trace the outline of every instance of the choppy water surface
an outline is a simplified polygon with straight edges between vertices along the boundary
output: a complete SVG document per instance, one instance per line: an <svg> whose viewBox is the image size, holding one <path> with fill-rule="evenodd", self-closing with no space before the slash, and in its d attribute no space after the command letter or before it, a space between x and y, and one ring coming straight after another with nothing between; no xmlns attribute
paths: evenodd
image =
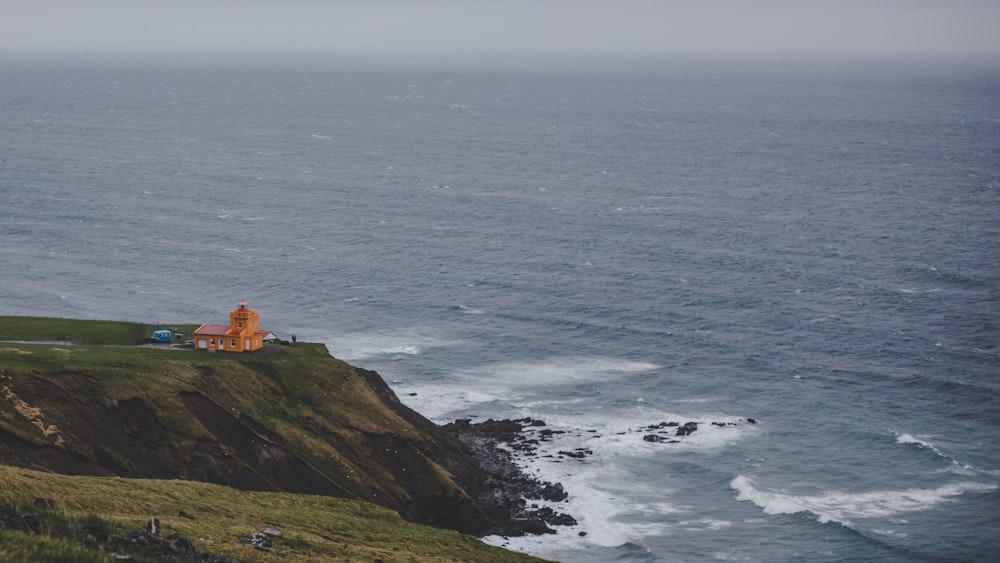
<svg viewBox="0 0 1000 563"><path fill-rule="evenodd" d="M273 331L326 342L334 355L380 372L406 402L432 419L534 416L563 431L524 464L528 470L563 483L572 496L561 508L580 521L552 538L489 538L492 543L566 561L831 560L992 559L1000 536L1000 329L1000 81L996 64L654 62L541 70L321 65L288 66L2 62L0 66L0 283L0 313L166 322L219 322L244 297ZM644 427L666 421L700 421L699 430L676 444L644 442ZM578 447L593 453L581 460L557 455Z"/></svg>

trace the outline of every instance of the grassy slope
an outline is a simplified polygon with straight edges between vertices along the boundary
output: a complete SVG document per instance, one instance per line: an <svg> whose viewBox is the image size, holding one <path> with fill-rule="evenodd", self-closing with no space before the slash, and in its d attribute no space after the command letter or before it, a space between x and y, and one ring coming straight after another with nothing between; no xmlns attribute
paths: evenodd
<svg viewBox="0 0 1000 563"><path fill-rule="evenodd" d="M365 502L317 496L238 491L229 487L186 481L65 476L0 465L0 479L4 484L0 502L15 506L30 506L36 496L55 499L61 516L82 520L94 514L123 529L143 529L151 517L160 518L164 536L174 532L193 540L198 551L247 561L303 561L333 558L360 561L379 559L386 561L539 561L529 557L489 546L470 536L404 522L395 512ZM75 542L56 538L24 537L7 531L0 554L0 559L19 560L9 552L14 549L22 555L29 553L65 554L67 560L75 560L79 549ZM284 537L275 541L273 553L264 553L245 543L247 536L268 526L278 528ZM178 516L181 510L195 517L191 519Z"/></svg>
<svg viewBox="0 0 1000 563"><path fill-rule="evenodd" d="M0 529L0 562L36 562L101 563L111 561L110 556L101 552L84 547L74 541L46 536L31 535Z"/></svg>
<svg viewBox="0 0 1000 563"><path fill-rule="evenodd" d="M420 433L384 404L350 365L330 357L324 346L313 344L272 348L271 353L235 354L137 347L156 326L127 323L15 317L0 317L0 340L47 340L84 342L89 345L63 346L51 344L0 342L0 431L41 446L54 446L94 460L107 456L80 409L112 410L128 402L140 402L152 412L153 421L130 428L128 423L105 430L116 432L107 443L137 442L134 460L115 453L120 475L151 460L146 457L163 456L159 464L177 477L199 479L187 473L195 460L198 442L217 439L184 405L179 394L197 392L236 417L250 418L256 426L350 494L368 501L380 494L406 503L414 490L443 496L464 494L446 471L419 453L427 447ZM211 541L226 545L264 525L282 525L267 519L273 505L287 511L286 525L313 543L325 537L335 544L365 546L386 560L401 560L380 550L388 543L414 553L435 552L419 532L394 532L404 529L396 514L365 503L310 496L249 493L184 481L158 481L45 476L4 468L4 482L17 476L17 494L60 497L66 511L92 511L115 519L142 519L158 515L182 534L208 538L199 530L205 521L173 523L169 515L194 507L219 520ZM387 438L418 453L407 460L418 470L395 475L378 442ZM322 525L324 512L364 514L370 521L334 524L336 535ZM481 544L475 538L441 531L431 543L447 538L456 546ZM126 510L108 504L112 498L128 497L133 508ZM475 555L471 560L503 560L493 551L489 557ZM52 493L28 485L40 480ZM313 524L295 519L298 510ZM87 491L71 500L71 491ZM172 325L189 332L191 327ZM232 529L222 529L231 520Z"/></svg>

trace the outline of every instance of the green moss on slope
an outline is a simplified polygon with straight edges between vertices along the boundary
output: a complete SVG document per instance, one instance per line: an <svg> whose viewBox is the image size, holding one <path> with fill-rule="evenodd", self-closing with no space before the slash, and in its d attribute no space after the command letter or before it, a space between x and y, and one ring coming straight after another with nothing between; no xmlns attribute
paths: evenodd
<svg viewBox="0 0 1000 563"><path fill-rule="evenodd" d="M16 514L32 513L39 518L43 534L28 535L0 529L0 561L108 561L99 553L87 549L81 524L97 521L105 523L92 536L116 534L123 530L143 529L150 518L159 518L164 537L174 533L192 540L199 552L247 561L313 561L336 558L357 561L432 561L523 562L541 560L486 545L473 537L405 522L395 512L364 502L319 496L237 491L228 487L185 481L63 476L0 465L0 480L6 484L0 498L0 506L17 507ZM246 542L249 535L271 526L283 532L270 552L259 551ZM39 496L55 500L55 510L26 508Z"/></svg>

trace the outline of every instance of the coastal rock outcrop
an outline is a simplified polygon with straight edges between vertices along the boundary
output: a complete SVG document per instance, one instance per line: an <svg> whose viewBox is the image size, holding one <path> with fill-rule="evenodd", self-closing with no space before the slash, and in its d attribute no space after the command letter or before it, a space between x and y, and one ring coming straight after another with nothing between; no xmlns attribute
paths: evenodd
<svg viewBox="0 0 1000 563"><path fill-rule="evenodd" d="M551 526L576 525L576 520L570 515L558 512L550 507L541 507L527 504L526 500L543 500L556 503L566 500L568 495L561 484L542 481L526 475L517 464L510 450L522 452L533 447L532 442L538 443L523 432L525 428L544 426L545 422L528 418L517 420L488 420L476 423L464 418L445 425L443 429L465 444L486 474L483 480L469 484L469 489L478 508L490 516L494 524L487 535L516 536L527 534L555 533Z"/></svg>

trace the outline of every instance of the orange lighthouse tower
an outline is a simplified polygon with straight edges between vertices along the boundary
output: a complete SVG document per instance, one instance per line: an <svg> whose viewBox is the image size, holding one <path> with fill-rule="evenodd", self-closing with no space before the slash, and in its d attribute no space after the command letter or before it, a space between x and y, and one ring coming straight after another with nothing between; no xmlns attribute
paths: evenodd
<svg viewBox="0 0 1000 563"><path fill-rule="evenodd" d="M263 341L266 331L261 330L259 324L259 316L257 312L248 308L245 300L241 300L235 309L230 312L230 325L217 325L203 324L195 332L195 349L216 350L234 352L245 352L257 350L263 347Z"/></svg>

